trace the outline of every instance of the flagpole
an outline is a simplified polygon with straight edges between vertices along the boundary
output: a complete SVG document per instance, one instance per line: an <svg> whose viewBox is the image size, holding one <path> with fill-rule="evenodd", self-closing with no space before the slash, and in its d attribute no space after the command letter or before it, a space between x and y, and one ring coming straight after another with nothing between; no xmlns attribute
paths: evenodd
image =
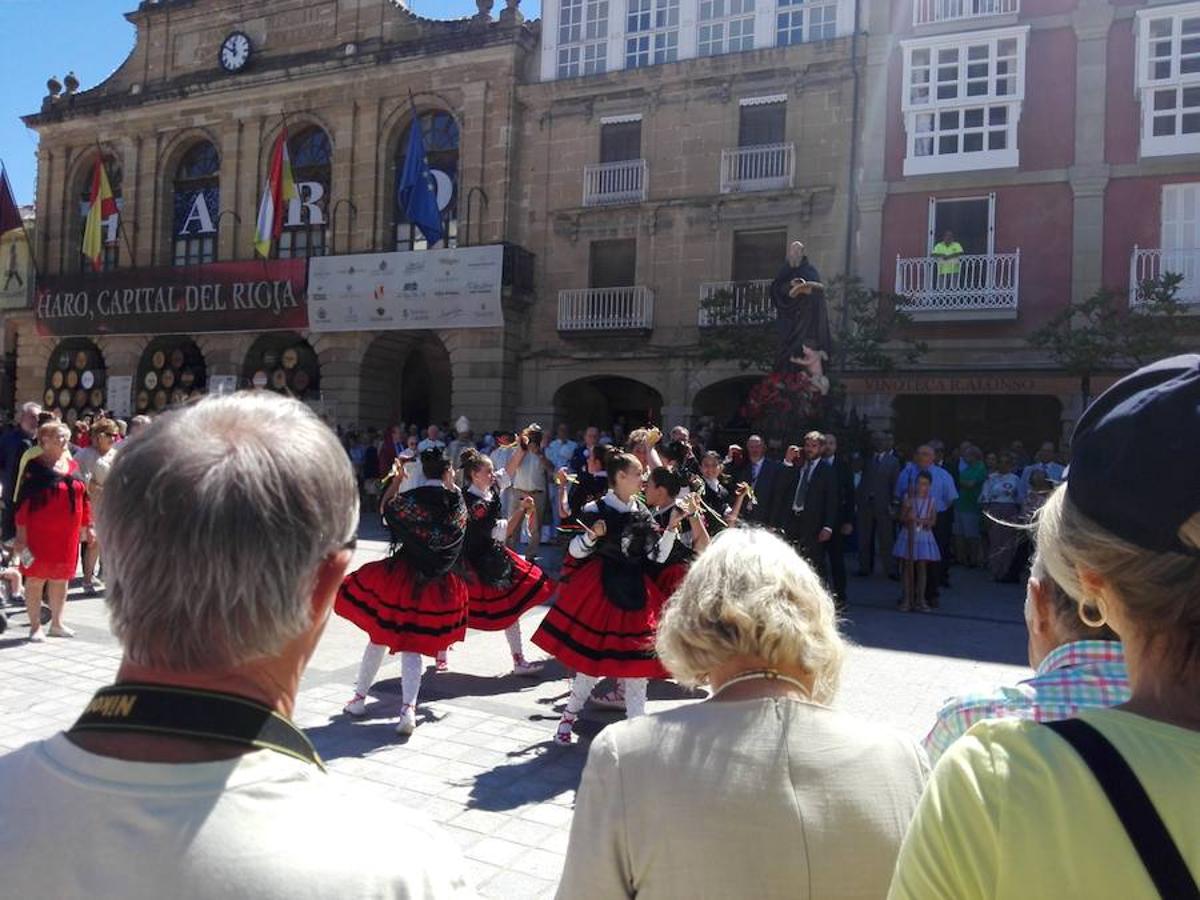
<svg viewBox="0 0 1200 900"><path fill-rule="evenodd" d="M127 232L122 229L123 224L119 209L117 231L118 239L123 239L129 256L129 264L131 268L136 267L136 259ZM101 143L97 137L95 142L98 153L98 158L99 164L104 170L106 178L108 174L104 159L104 152ZM95 203L97 198L93 196L92 203ZM110 184L111 190L111 179L108 179ZM114 205L116 199L114 195Z"/></svg>
<svg viewBox="0 0 1200 900"><path fill-rule="evenodd" d="M25 226L23 218L20 214L20 207L17 202L7 175L7 168L2 158L0 158L0 174L17 210L20 227L25 239L31 263L34 269L35 279L40 282L41 278L40 268L38 264L33 241Z"/></svg>

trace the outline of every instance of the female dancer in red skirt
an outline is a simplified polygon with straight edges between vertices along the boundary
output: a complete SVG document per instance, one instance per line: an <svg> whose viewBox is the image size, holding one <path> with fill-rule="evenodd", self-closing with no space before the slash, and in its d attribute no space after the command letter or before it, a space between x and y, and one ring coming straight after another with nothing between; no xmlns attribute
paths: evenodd
<svg viewBox="0 0 1200 900"><path fill-rule="evenodd" d="M393 536L393 551L388 559L368 563L346 578L336 599L335 612L362 628L371 639L361 661L354 695L343 710L352 716L364 715L367 693L380 667L385 650L401 654L402 710L396 733L408 736L416 727L415 713L422 672L422 655L433 656L465 637L468 618L468 589L464 580L452 572L460 556L468 518L462 496L454 482L452 469L438 447L420 453L420 472L408 480L397 474L385 495L382 511Z"/></svg>
<svg viewBox="0 0 1200 900"><path fill-rule="evenodd" d="M461 454L460 465L464 478L467 521L462 557L464 576L468 589L468 628L486 631L504 631L513 658L513 675L534 676L543 669L544 663L527 661L524 657L519 619L526 610L544 603L554 591L555 585L538 566L526 560L504 545L510 523L501 517L501 502L492 460L473 449L468 449ZM526 496L521 502L532 506L533 498Z"/></svg>
<svg viewBox="0 0 1200 900"><path fill-rule="evenodd" d="M672 550L683 511L673 516L665 533L657 527L649 510L636 496L641 487L642 465L635 456L616 452L606 461L610 491L599 501L588 503L578 518L586 530L570 542L558 599L531 640L576 673L566 708L555 735L556 744L571 744L574 724L593 686L604 676L624 679L629 716L644 715L648 679L668 677L653 649L659 613L665 598L648 573L649 564L665 562Z"/></svg>

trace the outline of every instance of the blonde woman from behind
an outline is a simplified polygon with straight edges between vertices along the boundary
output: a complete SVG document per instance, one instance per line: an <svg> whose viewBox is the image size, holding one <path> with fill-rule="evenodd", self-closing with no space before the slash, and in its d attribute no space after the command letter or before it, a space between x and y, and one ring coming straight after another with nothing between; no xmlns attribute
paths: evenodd
<svg viewBox="0 0 1200 900"><path fill-rule="evenodd" d="M657 636L657 652L679 682L713 689L709 700L607 727L593 742L582 780L559 897L572 899L636 897L642 900L683 897L821 898L825 900L878 899L886 892L894 860L928 773L924 754L912 740L831 709L845 651L833 603L816 574L785 542L763 530L742 528L723 531L693 565L668 606Z"/></svg>

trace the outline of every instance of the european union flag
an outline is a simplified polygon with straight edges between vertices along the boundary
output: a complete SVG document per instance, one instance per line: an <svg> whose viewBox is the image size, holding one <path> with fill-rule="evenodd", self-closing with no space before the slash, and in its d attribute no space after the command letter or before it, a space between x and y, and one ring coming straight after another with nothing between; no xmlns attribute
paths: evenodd
<svg viewBox="0 0 1200 900"><path fill-rule="evenodd" d="M428 165L424 144L422 123L419 116L412 121L408 146L398 191L399 203L409 221L418 227L431 247L443 239L443 231L441 217L437 202L436 187Z"/></svg>

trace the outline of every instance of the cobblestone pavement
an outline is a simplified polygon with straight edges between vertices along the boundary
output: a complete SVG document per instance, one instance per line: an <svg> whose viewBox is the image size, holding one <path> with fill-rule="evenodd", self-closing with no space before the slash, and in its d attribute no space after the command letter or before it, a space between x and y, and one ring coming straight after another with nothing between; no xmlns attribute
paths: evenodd
<svg viewBox="0 0 1200 900"><path fill-rule="evenodd" d="M579 722L584 741L575 748L556 748L550 741L567 688L563 670L553 662L539 680L511 677L507 645L501 634L473 633L450 653L451 672L435 675L430 664L422 689L418 730L405 742L392 732L400 704L398 661L386 660L365 719L352 721L342 713L364 644L360 631L335 616L305 678L296 716L336 775L372 781L383 796L424 811L443 825L463 850L472 879L484 897L529 899L551 895L561 871L576 788L585 757L587 739L619 715L589 710ZM902 614L895 609L899 586L881 577L851 579L846 629L855 644L847 660L837 706L918 737L925 732L944 697L962 689L1012 680L1027 674L1020 591L1013 585L993 585L982 573L957 570L940 610L932 614ZM66 619L78 632L77 639L28 644L23 613L13 618L8 632L0 636L0 753L49 735L73 722L92 692L112 679L120 653L108 630L103 601L73 592ZM650 694L650 712L697 699L671 683L653 683ZM386 552L383 540L363 540L356 565ZM543 612L534 609L522 623L526 635L532 633Z"/></svg>

